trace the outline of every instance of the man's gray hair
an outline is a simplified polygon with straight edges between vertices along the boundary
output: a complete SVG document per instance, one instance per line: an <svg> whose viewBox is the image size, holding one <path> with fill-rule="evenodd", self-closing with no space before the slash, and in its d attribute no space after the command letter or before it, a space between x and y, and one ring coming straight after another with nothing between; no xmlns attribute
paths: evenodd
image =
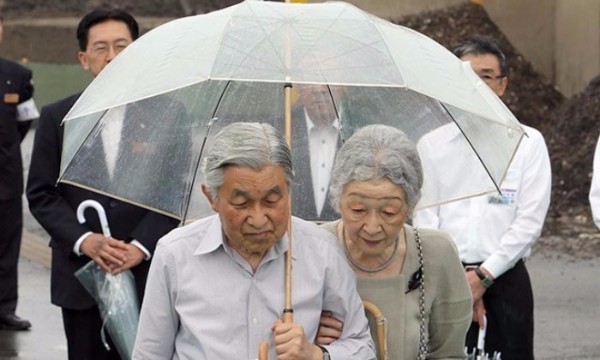
<svg viewBox="0 0 600 360"><path fill-rule="evenodd" d="M357 130L343 145L336 156L331 177L330 192L333 207L339 212L340 198L346 184L352 181L367 181L385 178L402 188L406 195L409 217L411 216L420 197L423 180L423 174L420 157L414 144L401 130L390 126L382 125L370 125Z"/></svg>
<svg viewBox="0 0 600 360"><path fill-rule="evenodd" d="M205 186L211 195L216 199L219 189L223 183L223 173L225 167L230 166L248 167L256 170L260 170L270 165L282 167L285 172L288 186L291 186L293 179L292 159L290 149L286 142L273 126L265 123L238 122L229 125L220 130L214 138L204 159L202 166Z"/></svg>

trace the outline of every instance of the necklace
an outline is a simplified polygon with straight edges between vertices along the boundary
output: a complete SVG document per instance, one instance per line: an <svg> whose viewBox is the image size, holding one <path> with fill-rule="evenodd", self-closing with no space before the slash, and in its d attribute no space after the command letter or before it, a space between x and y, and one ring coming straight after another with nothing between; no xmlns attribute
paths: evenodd
<svg viewBox="0 0 600 360"><path fill-rule="evenodd" d="M371 274L379 272L387 268L394 260L399 247L399 235L395 242L393 253L391 255L384 263L374 268L370 268L366 267L358 262L358 260L354 259L350 253L345 239L342 239L344 245L344 249L347 257L352 265L358 269L366 273ZM341 233L344 233L343 229Z"/></svg>

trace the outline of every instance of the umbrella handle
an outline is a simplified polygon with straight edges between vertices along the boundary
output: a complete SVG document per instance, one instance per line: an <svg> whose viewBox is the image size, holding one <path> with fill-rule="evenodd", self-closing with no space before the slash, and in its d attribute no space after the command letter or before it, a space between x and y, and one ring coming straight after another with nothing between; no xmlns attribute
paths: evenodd
<svg viewBox="0 0 600 360"><path fill-rule="evenodd" d="M485 353L484 344L485 344L485 340L487 325L487 318L484 314L483 319L483 328L480 328L478 334L477 349L479 354L482 355Z"/></svg>
<svg viewBox="0 0 600 360"><path fill-rule="evenodd" d="M89 207L93 208L97 211L104 236L111 237L111 234L106 215L105 211L102 205L98 201L89 199L80 203L77 209L77 217L78 221L82 224L86 222L84 215L84 211Z"/></svg>

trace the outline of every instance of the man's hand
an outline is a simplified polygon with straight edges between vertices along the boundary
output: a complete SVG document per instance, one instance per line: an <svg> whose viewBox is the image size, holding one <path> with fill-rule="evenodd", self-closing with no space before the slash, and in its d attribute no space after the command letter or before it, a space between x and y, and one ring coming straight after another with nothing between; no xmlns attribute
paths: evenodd
<svg viewBox="0 0 600 360"><path fill-rule="evenodd" d="M466 275L471 291L474 304L481 299L486 290L485 286L481 282L475 271L466 271Z"/></svg>
<svg viewBox="0 0 600 360"><path fill-rule="evenodd" d="M113 268L111 272L113 275L117 275L117 274L130 269L136 266L142 262L145 258L145 254L136 246L126 242L126 259L122 266L118 266Z"/></svg>
<svg viewBox="0 0 600 360"><path fill-rule="evenodd" d="M101 234L93 233L86 237L81 244L80 251L92 259L104 270L110 273L115 269L123 266L128 261L126 244L124 241L108 238Z"/></svg>
<svg viewBox="0 0 600 360"><path fill-rule="evenodd" d="M278 356L277 360L322 360L323 356L322 350L317 346L309 342L304 333L304 331L301 325L297 323L285 323L278 319L272 326L274 337L275 349Z"/></svg>
<svg viewBox="0 0 600 360"><path fill-rule="evenodd" d="M316 343L319 345L328 345L337 340L341 337L343 329L343 322L333 317L333 313L330 311L324 310L326 311L322 311L319 327L317 334Z"/></svg>
<svg viewBox="0 0 600 360"><path fill-rule="evenodd" d="M481 299L473 303L473 321L479 324L480 329L483 329L485 325L485 308L484 304L483 299Z"/></svg>

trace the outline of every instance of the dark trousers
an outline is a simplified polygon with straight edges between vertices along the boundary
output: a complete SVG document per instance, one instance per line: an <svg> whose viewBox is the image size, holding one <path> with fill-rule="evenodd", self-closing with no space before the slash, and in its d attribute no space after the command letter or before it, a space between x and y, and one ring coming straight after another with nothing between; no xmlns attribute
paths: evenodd
<svg viewBox="0 0 600 360"><path fill-rule="evenodd" d="M105 330L107 340L111 349L110 352L106 349L102 341L101 336L102 320L97 306L86 310L75 310L62 308L63 323L67 340L68 356L68 360L121 360L119 355L111 341L107 331Z"/></svg>
<svg viewBox="0 0 600 360"><path fill-rule="evenodd" d="M10 314L15 312L17 304L18 292L18 264L22 232L22 201L20 197L15 199L0 201L0 313L5 314Z"/></svg>
<svg viewBox="0 0 600 360"><path fill-rule="evenodd" d="M491 355L497 351L501 353L502 360L534 360L533 347L534 326L533 313L533 294L529 274L522 259L512 268L498 278L495 282L485 293L483 297L486 310L487 322L487 328L485 340L485 351ZM467 334L466 344L468 349L476 348L479 324L473 323Z"/></svg>

